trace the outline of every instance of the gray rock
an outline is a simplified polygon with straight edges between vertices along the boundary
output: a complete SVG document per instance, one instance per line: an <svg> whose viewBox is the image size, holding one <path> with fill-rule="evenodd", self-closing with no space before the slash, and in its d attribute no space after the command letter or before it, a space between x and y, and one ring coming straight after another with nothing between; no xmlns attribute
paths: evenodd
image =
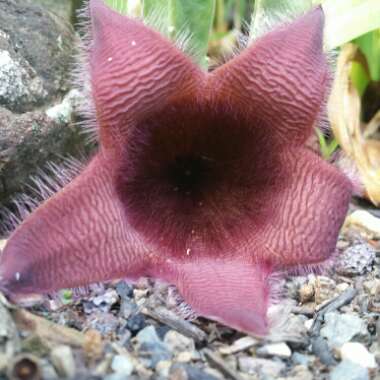
<svg viewBox="0 0 380 380"><path fill-rule="evenodd" d="M278 343L267 344L257 349L256 352L257 355L263 357L271 357L273 356L281 358L290 358L292 353L289 347L286 343L282 342Z"/></svg>
<svg viewBox="0 0 380 380"><path fill-rule="evenodd" d="M64 19L71 22L74 15L73 16L74 8L74 1L70 0L58 0L60 1L54 0L28 0L29 3L34 4L32 3L37 4L46 9L58 15Z"/></svg>
<svg viewBox="0 0 380 380"><path fill-rule="evenodd" d="M0 198L3 204L7 204L15 193L23 190L23 186L30 181L30 176L37 174L39 169L46 167L47 162L53 161L57 163L63 160L59 156L70 156L77 155L79 151L83 151L84 141L84 137L79 128L58 124L51 120L44 112L38 111L25 113L20 115L12 113L4 108L0 107Z"/></svg>
<svg viewBox="0 0 380 380"><path fill-rule="evenodd" d="M310 363L314 361L314 357L296 352L292 354L292 362L297 365L308 366L309 364Z"/></svg>
<svg viewBox="0 0 380 380"><path fill-rule="evenodd" d="M335 268L336 272L339 274L347 276L361 275L370 271L374 262L376 257L376 253L374 249L369 245L365 243L360 243L352 246L346 249L343 253L339 255Z"/></svg>
<svg viewBox="0 0 380 380"><path fill-rule="evenodd" d="M286 366L282 361L278 361L266 359L256 358L248 356L242 356L238 358L238 364L240 371L248 374L255 375L262 375L272 377L278 377L281 373L281 372L285 370Z"/></svg>
<svg viewBox="0 0 380 380"><path fill-rule="evenodd" d="M290 314L284 322L278 326L274 326L271 331L270 335L267 337L268 341L276 343L279 342L285 342L293 348L306 347L309 343L308 331L305 325L306 317L302 315L298 315Z"/></svg>
<svg viewBox="0 0 380 380"><path fill-rule="evenodd" d="M78 92L74 90L65 95L70 87L69 82L75 35L71 26L65 21L27 0L1 0L0 5L0 197L2 205L7 205L15 193L24 191L23 187L28 181L30 176L34 175L50 161L58 162L63 160L59 157L76 155L80 152L84 153L85 137L78 127L68 126L78 114L78 110L84 100Z"/></svg>
<svg viewBox="0 0 380 380"><path fill-rule="evenodd" d="M335 367L331 373L331 380L369 380L368 370L356 364L346 360L344 360L336 367Z"/></svg>
<svg viewBox="0 0 380 380"><path fill-rule="evenodd" d="M116 285L115 291L116 290L118 294L121 299L134 297L133 296L133 285L130 284L125 281L119 281Z"/></svg>
<svg viewBox="0 0 380 380"><path fill-rule="evenodd" d="M312 380L314 379L313 374L309 371L307 367L302 365L296 365L291 371L286 379L289 380Z"/></svg>
<svg viewBox="0 0 380 380"><path fill-rule="evenodd" d="M0 103L11 111L20 112L32 111L37 106L42 106L59 98L69 89L69 68L74 45L74 34L71 26L60 18L25 0L1 0L0 6Z"/></svg>
<svg viewBox="0 0 380 380"><path fill-rule="evenodd" d="M377 365L375 355L369 352L366 347L362 344L357 342L349 342L342 345L340 353L342 360L348 360L361 366L362 367L372 369L376 369Z"/></svg>
<svg viewBox="0 0 380 380"><path fill-rule="evenodd" d="M183 364L173 364L170 370L170 378L175 379L199 380L217 380L217 378L213 376L194 366Z"/></svg>
<svg viewBox="0 0 380 380"><path fill-rule="evenodd" d="M113 374L106 375L104 378L104 380L129 380L131 379L130 376L125 375L122 373L111 373Z"/></svg>
<svg viewBox="0 0 380 380"><path fill-rule="evenodd" d="M170 378L169 377L170 370L172 365L172 362L168 360L165 360L158 362L155 368L155 371L159 378L166 379Z"/></svg>
<svg viewBox="0 0 380 380"><path fill-rule="evenodd" d="M113 305L117 303L119 301L119 297L117 293L114 289L109 289L104 293L102 294L92 298L92 303L103 312L109 312Z"/></svg>
<svg viewBox="0 0 380 380"><path fill-rule="evenodd" d="M356 315L352 314L341 314L337 312L333 312L325 314L325 324L321 331L321 335L327 339L329 345L333 348L337 348L341 346L345 343L351 341L351 339L357 336L365 336L369 333L367 333L366 323L360 318Z"/></svg>
<svg viewBox="0 0 380 380"><path fill-rule="evenodd" d="M120 319L110 313L104 313L96 309L95 309L87 319L85 324L83 328L89 329L94 329L100 332L102 336L107 336L114 333L118 328L120 324Z"/></svg>
<svg viewBox="0 0 380 380"><path fill-rule="evenodd" d="M120 316L126 319L129 319L131 316L136 314L138 309L137 305L132 299L128 298L122 298L120 308Z"/></svg>
<svg viewBox="0 0 380 380"><path fill-rule="evenodd" d="M193 339L186 337L183 335L173 330L169 330L166 334L164 338L164 342L171 351L175 353L186 351L194 351L195 349L195 344Z"/></svg>
<svg viewBox="0 0 380 380"><path fill-rule="evenodd" d="M313 337L311 341L312 345L312 351L315 356L317 356L324 365L329 366L336 364L336 359L335 361L334 355L326 340L326 339L320 336L316 336L318 337Z"/></svg>
<svg viewBox="0 0 380 380"><path fill-rule="evenodd" d="M160 340L154 327L152 326L147 326L136 335L137 345L138 350L141 357L145 358L145 364L150 368L154 368L158 362L166 360L170 360L172 358L172 354L166 345Z"/></svg>
<svg viewBox="0 0 380 380"><path fill-rule="evenodd" d="M133 334L135 334L141 330L146 326L145 317L142 313L137 313L130 316L127 321L126 328Z"/></svg>

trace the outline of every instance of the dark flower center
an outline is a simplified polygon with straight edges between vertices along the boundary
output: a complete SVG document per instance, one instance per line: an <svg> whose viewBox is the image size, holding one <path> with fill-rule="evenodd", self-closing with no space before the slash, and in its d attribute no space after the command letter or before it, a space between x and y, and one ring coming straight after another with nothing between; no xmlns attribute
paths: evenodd
<svg viewBox="0 0 380 380"><path fill-rule="evenodd" d="M190 155L180 155L174 158L174 161L168 165L168 179L173 182L174 190L180 192L185 196L192 196L203 187L205 186L208 179L212 172L214 160L208 157L199 155Z"/></svg>
<svg viewBox="0 0 380 380"><path fill-rule="evenodd" d="M185 109L173 107L159 114L154 115L139 123L129 138L130 144L126 149L126 153L119 170L117 188L131 225L149 241L176 255L198 250L217 251L223 246L240 244L236 239L244 239L244 229L253 227L260 210L260 195L268 183L273 162L266 152L272 151L267 148L268 141L264 137L264 129L258 124L251 125L243 119L239 119L222 110L189 108Z"/></svg>

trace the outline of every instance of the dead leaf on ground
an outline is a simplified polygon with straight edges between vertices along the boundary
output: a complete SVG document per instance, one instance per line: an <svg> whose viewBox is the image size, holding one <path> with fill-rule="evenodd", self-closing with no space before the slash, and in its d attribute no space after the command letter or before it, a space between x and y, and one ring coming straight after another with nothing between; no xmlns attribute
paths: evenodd
<svg viewBox="0 0 380 380"><path fill-rule="evenodd" d="M371 137L377 129L380 121L380 110L367 125L362 124L361 119L361 100L358 92L350 79L350 75L352 62L358 59L358 48L352 44L347 44L342 49L338 59L336 75L328 107L329 117L334 134L343 150L354 162L359 172L360 178L365 188L365 195L376 205L380 205L380 141L375 140Z"/></svg>

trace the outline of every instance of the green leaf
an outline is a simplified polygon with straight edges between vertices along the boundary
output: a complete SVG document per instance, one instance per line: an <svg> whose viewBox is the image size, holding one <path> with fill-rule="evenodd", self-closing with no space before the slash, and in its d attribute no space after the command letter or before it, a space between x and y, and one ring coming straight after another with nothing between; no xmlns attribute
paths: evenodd
<svg viewBox="0 0 380 380"><path fill-rule="evenodd" d="M370 79L366 71L362 65L361 63L354 61L351 64L351 72L350 76L352 81L358 92L361 98L362 97L370 81Z"/></svg>
<svg viewBox="0 0 380 380"><path fill-rule="evenodd" d="M128 0L105 0L105 3L113 9L122 14L127 14L128 8Z"/></svg>
<svg viewBox="0 0 380 380"><path fill-rule="evenodd" d="M197 51L198 62L202 67L207 67L206 58L210 33L214 17L215 9L215 0L144 0L144 5L143 9L144 17L150 17L153 15L160 18L160 23L163 27L161 32L171 39L180 38L181 34L186 33L190 34L192 46Z"/></svg>
<svg viewBox="0 0 380 380"><path fill-rule="evenodd" d="M65 303L66 304L71 302L73 297L73 293L72 290L68 289L64 289L60 292L61 294L63 303Z"/></svg>
<svg viewBox="0 0 380 380"><path fill-rule="evenodd" d="M376 29L378 30L373 31L362 36L355 40L356 44L358 45L365 56L367 60L370 76L373 81L380 81L380 29Z"/></svg>
<svg viewBox="0 0 380 380"><path fill-rule="evenodd" d="M254 9L252 17L250 32L250 41L255 40L272 29L279 24L293 20L296 16L305 12L311 8L313 4L313 0L259 0L255 0Z"/></svg>
<svg viewBox="0 0 380 380"><path fill-rule="evenodd" d="M321 153L322 157L326 160L329 160L338 147L338 143L336 139L334 138L333 138L329 141L327 141L326 137L319 128L316 128L315 130L318 137L320 148Z"/></svg>
<svg viewBox="0 0 380 380"><path fill-rule="evenodd" d="M259 37L278 24L294 19L296 16L310 9L314 6L321 3L326 16L325 32L324 37L326 49L330 50L336 48L373 30L380 28L380 0L296 0L256 0L254 10L250 32L250 38L253 40ZM380 64L378 58L376 63ZM375 66L374 71L378 70Z"/></svg>
<svg viewBox="0 0 380 380"><path fill-rule="evenodd" d="M380 0L324 0L322 6L326 15L325 38L325 44L327 49L332 49L340 46L367 33L380 27Z"/></svg>

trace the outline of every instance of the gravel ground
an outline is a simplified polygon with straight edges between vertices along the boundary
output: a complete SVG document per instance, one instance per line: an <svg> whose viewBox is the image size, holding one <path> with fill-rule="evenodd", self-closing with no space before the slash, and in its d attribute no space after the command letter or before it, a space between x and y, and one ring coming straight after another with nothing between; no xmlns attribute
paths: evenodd
<svg viewBox="0 0 380 380"><path fill-rule="evenodd" d="M283 280L284 293L279 304L272 309L273 332L264 339L250 337L205 319L185 320L180 315L192 316L186 308L177 305L175 290L163 284L153 283L145 279L133 286L122 281L106 285L96 285L73 292L65 291L29 309L15 308L3 299L0 305L0 379L104 379L109 380L138 379L203 380L228 379L236 380L271 379L318 379L351 380L379 379L380 345L380 220L360 209L349 217L338 242L339 254L331 270L320 275L297 276Z"/></svg>

